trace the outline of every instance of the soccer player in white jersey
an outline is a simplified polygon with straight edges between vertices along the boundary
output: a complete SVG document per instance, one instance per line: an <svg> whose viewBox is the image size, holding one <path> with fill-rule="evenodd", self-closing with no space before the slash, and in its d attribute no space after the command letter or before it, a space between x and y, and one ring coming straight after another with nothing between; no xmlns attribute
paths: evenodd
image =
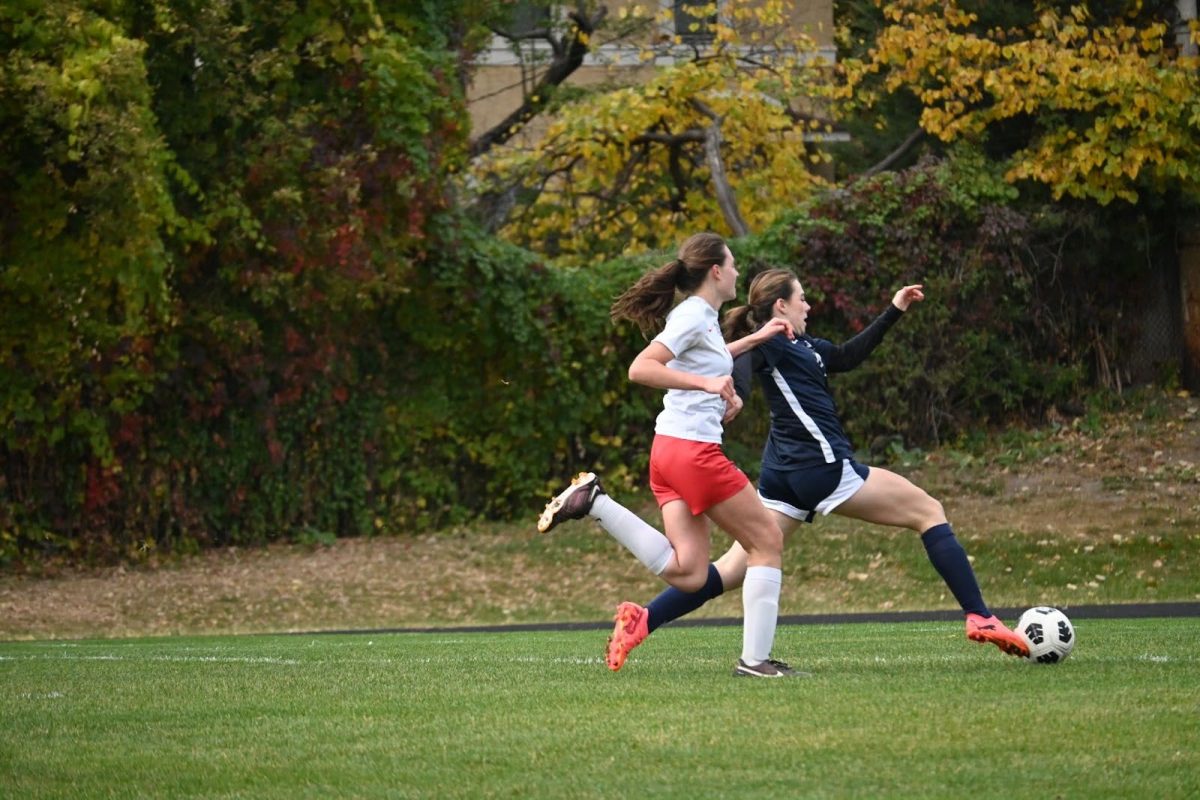
<svg viewBox="0 0 1200 800"><path fill-rule="evenodd" d="M791 323L782 318L770 320L757 330L727 345L718 322L718 308L735 297L738 273L732 253L719 235L703 232L684 241L675 260L643 276L614 302L611 312L614 320L629 319L648 332L662 326L661 332L634 359L628 370L630 380L666 391L662 411L657 418L650 460L650 486L661 508L665 536L605 494L595 473L583 473L551 500L538 521L538 530L547 532L565 520L590 516L655 574L684 594L702 590L708 579L710 552L709 519L731 535L745 554L741 579L744 614L743 647L732 673L737 676L773 678L796 675L785 663L770 658L777 618L781 579L782 532L744 473L727 458L721 448L723 423L743 407L731 376L734 357L782 333L786 339L792 332ZM674 306L677 291L686 297Z"/></svg>
<svg viewBox="0 0 1200 800"><path fill-rule="evenodd" d="M920 284L898 289L889 307L863 331L840 346L805 333L810 307L798 278L788 270L767 270L752 281L747 304L726 314L726 336L742 336L772 320L788 320L796 337L774 336L738 360L738 367L750 366L767 396L771 414L770 431L763 455L758 492L786 535L818 513L835 513L877 524L908 528L920 534L930 561L960 604L965 616L968 639L994 644L1008 654L1028 656L1027 644L989 612L969 560L947 520L942 504L900 475L881 468L869 468L856 462L828 385L827 374L851 370L863 361L911 304L925 299ZM629 652L658 627L693 610L741 582L745 557L737 544L711 566L704 586L692 593L669 588L644 607L630 602L620 603L607 655L609 669L620 670Z"/></svg>

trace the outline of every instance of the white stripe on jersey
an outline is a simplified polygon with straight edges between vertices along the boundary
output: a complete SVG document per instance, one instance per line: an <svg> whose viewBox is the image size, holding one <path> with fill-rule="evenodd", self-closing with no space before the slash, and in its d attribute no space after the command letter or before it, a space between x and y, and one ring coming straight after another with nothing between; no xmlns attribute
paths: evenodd
<svg viewBox="0 0 1200 800"><path fill-rule="evenodd" d="M826 463L832 463L836 461L832 448L816 423L803 409L787 382L778 369L774 368L771 373L773 379L790 407L816 441L820 444Z"/></svg>

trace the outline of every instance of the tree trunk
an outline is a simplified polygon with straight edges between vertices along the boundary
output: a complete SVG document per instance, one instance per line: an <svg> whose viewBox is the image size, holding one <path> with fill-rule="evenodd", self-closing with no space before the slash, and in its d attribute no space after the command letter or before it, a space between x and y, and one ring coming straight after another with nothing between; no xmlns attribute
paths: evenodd
<svg viewBox="0 0 1200 800"><path fill-rule="evenodd" d="M728 181L720 154L721 136L719 124L715 123L707 129L705 137L705 146L706 160L710 170L718 203L727 224L735 237L743 237L750 233L749 228L740 213L734 192Z"/></svg>
<svg viewBox="0 0 1200 800"><path fill-rule="evenodd" d="M1181 377L1184 387L1193 393L1200 393L1200 214L1192 213L1180 232L1178 253L1180 286L1182 302L1183 347ZM1197 0L1176 0L1181 22L1177 29L1177 38L1181 54L1185 56L1197 56L1197 45L1190 39L1188 23L1197 17Z"/></svg>
<svg viewBox="0 0 1200 800"><path fill-rule="evenodd" d="M1200 392L1200 217L1193 215L1190 224L1185 224L1180 232L1178 252L1180 285L1182 304L1183 350L1181 376L1184 387L1193 392Z"/></svg>
<svg viewBox="0 0 1200 800"><path fill-rule="evenodd" d="M720 127L722 119L704 103L693 98L690 103L703 114L709 117L712 123L705 131L705 156L712 178L716 197L724 218L734 237L742 237L750 234L750 229L740 213L734 191L728 181L720 151L722 139Z"/></svg>
<svg viewBox="0 0 1200 800"><path fill-rule="evenodd" d="M470 143L470 154L472 158L478 157L498 145L506 143L547 105L555 88L563 83L582 65L589 48L588 43L596 28L607 14L607 7L602 7L591 16L581 10L573 11L568 15L575 25L562 41L554 41L547 31L546 36L551 42L555 55L547 70L532 92L527 95L521 105L501 121Z"/></svg>

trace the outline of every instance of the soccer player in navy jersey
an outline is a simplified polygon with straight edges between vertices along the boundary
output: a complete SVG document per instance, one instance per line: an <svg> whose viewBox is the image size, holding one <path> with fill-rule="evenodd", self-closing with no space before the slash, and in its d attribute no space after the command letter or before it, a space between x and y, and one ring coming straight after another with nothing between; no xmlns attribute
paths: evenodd
<svg viewBox="0 0 1200 800"><path fill-rule="evenodd" d="M729 311L725 321L725 336L741 336L775 318L790 321L797 337L775 336L739 357L735 371L744 377L746 368L757 376L769 402L771 425L763 456L758 490L764 505L771 510L785 535L820 514L835 513L877 524L908 528L920 534L930 560L961 606L966 618L966 636L973 641L993 643L1008 654L1028 656L1027 644L989 611L967 556L947 520L941 503L905 478L884 468L869 468L856 462L828 385L827 374L848 371L862 363L911 304L925 299L920 284L898 289L887 309L861 332L840 346L805 333L809 306L801 284L791 271L774 269L759 274L751 284L747 305ZM745 558L736 544L710 568L705 586L695 593L669 588L644 607L628 601L618 605L613 634L608 643L607 662L611 670L619 670L632 650L656 628L691 611L741 583Z"/></svg>
<svg viewBox="0 0 1200 800"><path fill-rule="evenodd" d="M785 663L770 658L777 619L781 580L782 532L746 477L721 451L723 422L742 408L732 377L733 357L792 328L786 319L768 320L727 345L718 321L719 306L735 298L738 273L733 256L721 237L706 232L691 237L681 246L677 259L643 276L612 305L612 318L633 320L645 331L663 328L631 363L628 377L638 383L665 390L662 412L657 417L650 461L650 485L661 507L665 536L605 494L595 473L584 472L548 503L538 522L539 531L548 532L563 521L590 516L646 566L680 592L693 592L706 586L710 554L709 519L729 533L742 548L738 581L742 585L744 618L742 654L734 666L734 676L777 678L795 674ZM686 296L677 305L677 292Z"/></svg>

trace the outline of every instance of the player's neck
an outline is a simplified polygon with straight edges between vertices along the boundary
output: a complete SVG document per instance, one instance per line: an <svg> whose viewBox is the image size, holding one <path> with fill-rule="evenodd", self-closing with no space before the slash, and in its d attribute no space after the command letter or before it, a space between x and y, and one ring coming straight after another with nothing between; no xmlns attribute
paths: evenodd
<svg viewBox="0 0 1200 800"><path fill-rule="evenodd" d="M718 288L713 283L706 283L698 288L694 293L693 296L699 297L709 304L715 311L719 311L724 302L720 297L718 293Z"/></svg>

